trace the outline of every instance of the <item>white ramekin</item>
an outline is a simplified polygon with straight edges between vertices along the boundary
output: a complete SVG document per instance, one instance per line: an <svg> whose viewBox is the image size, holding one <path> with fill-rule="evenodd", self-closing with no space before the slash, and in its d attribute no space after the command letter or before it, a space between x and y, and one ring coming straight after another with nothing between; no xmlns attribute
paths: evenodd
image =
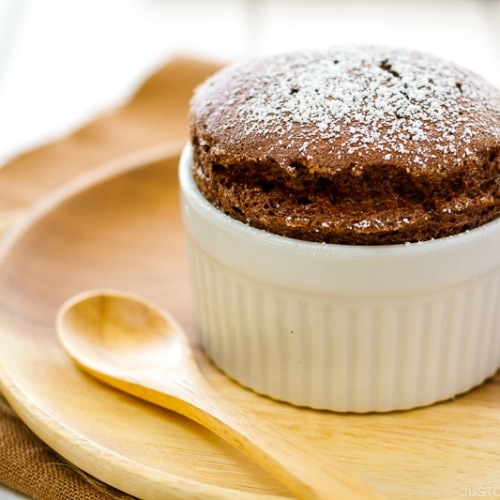
<svg viewBox="0 0 500 500"><path fill-rule="evenodd" d="M191 149L187 145L179 162L183 218L187 234L197 322L203 348L216 365L244 386L279 400L320 409L360 412L407 409L445 400L470 389L494 374L500 364L500 219L456 236L414 244L383 246L354 246L311 243L274 235L232 219L211 205L200 193L191 175Z"/></svg>

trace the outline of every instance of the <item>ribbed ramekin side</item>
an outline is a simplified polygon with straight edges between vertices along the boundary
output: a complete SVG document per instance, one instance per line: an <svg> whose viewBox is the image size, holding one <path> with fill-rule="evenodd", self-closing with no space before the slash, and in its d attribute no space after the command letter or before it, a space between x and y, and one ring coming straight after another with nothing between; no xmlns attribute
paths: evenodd
<svg viewBox="0 0 500 500"><path fill-rule="evenodd" d="M402 297L343 297L290 290L266 284L228 268L191 243L190 254L196 310L202 345L214 362L232 378L260 393L295 404L338 411L385 411L417 407L448 399L473 387L495 372L500 363L500 315L498 311L500 270L470 282L441 290L425 291Z"/></svg>

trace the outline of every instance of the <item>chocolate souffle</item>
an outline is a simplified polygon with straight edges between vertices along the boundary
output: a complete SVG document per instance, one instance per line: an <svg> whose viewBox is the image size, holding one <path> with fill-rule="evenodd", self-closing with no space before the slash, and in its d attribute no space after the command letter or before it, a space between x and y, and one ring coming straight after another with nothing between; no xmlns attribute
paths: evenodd
<svg viewBox="0 0 500 500"><path fill-rule="evenodd" d="M228 67L207 80L197 91L192 101L190 115L194 178L203 195L215 206L233 218L278 235L309 241L354 245L381 245L423 241L445 237L477 227L500 215L500 92L478 75L439 58L411 51L373 47L339 47L321 51L299 52L254 59Z"/></svg>

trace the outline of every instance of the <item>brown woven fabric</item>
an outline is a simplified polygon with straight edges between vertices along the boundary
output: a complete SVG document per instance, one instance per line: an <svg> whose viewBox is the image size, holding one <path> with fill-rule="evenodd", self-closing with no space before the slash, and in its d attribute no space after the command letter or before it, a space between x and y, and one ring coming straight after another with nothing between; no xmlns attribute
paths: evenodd
<svg viewBox="0 0 500 500"><path fill-rule="evenodd" d="M95 480L61 458L31 433L8 405L4 399L0 397L0 478L3 483L12 488L38 499L65 500L126 500L134 498L117 491Z"/></svg>
<svg viewBox="0 0 500 500"><path fill-rule="evenodd" d="M0 170L0 238L7 227L35 201L51 190L83 172L97 167L109 160L131 152L171 142L178 143L188 139L188 126L187 119L188 103L194 87L217 69L219 65L193 60L175 59L147 80L132 99L122 108L99 118L69 136L20 156ZM105 485L71 465L38 439L17 416L4 398L0 396L0 482L38 500L91 500L128 499L132 498Z"/></svg>
<svg viewBox="0 0 500 500"><path fill-rule="evenodd" d="M96 167L107 161L128 153L161 144L188 140L188 103L194 88L219 67L215 64L185 59L175 59L161 69L145 82L128 104L99 118L66 137L24 154L15 159L0 170L0 211L25 208L42 195L86 170Z"/></svg>

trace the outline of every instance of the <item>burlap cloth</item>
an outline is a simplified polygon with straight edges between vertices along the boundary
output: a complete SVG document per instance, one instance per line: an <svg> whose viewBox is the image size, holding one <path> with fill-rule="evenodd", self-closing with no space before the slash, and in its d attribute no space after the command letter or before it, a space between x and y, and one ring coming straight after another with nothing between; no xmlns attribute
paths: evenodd
<svg viewBox="0 0 500 500"><path fill-rule="evenodd" d="M181 58L171 61L146 81L129 102L121 108L102 116L69 136L22 155L17 158L0 170L0 237L19 215L44 194L84 171L97 167L107 161L127 153L171 142L176 145L187 139L188 128L187 117L188 103L194 87L220 67L216 64ZM128 499L132 498L101 483L67 462L37 438L20 420L0 393L0 482L33 498L43 500L75 500Z"/></svg>

